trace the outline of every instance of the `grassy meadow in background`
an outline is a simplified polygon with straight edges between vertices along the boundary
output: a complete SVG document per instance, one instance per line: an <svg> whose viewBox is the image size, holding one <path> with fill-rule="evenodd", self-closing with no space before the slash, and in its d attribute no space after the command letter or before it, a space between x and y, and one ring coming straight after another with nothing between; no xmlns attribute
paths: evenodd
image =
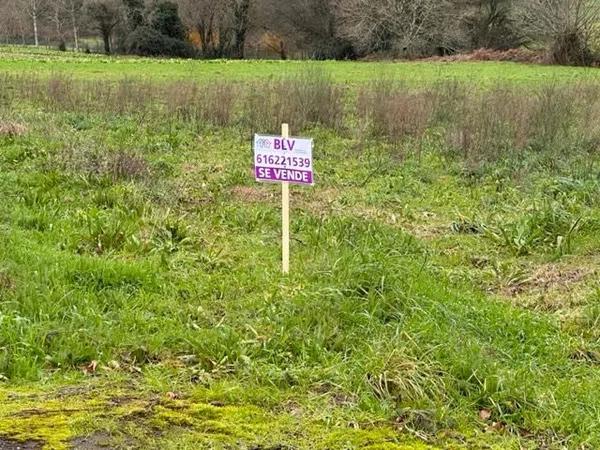
<svg viewBox="0 0 600 450"><path fill-rule="evenodd" d="M206 448L288 449L593 448L600 446L600 176L600 85L597 70L496 63L397 63L199 62L69 55L6 46L0 49L0 413L0 448ZM276 133L281 123L289 121L293 134L314 137L316 186L292 189L292 274L280 275L280 187L255 183L252 177L252 133Z"/></svg>
<svg viewBox="0 0 600 450"><path fill-rule="evenodd" d="M566 83L580 81L594 81L598 79L597 68L551 66L498 62L372 62L330 61L228 60L194 60L128 57L119 56L113 57L96 54L78 54L32 47L12 46L1 46L0 51L0 70L4 73L34 73L38 75L62 75L91 80L119 80L125 78L145 79L160 82L185 79L205 82L217 80L239 81L262 80L302 74L309 67L326 72L336 83L353 85L370 82L381 77L383 72L386 77L416 85L447 80L471 83L475 86L487 86L502 82L532 85L539 83Z"/></svg>

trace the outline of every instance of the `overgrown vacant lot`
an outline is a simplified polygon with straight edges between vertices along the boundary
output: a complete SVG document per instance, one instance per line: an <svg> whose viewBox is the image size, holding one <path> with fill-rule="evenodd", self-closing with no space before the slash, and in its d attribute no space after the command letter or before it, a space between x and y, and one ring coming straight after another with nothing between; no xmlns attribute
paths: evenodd
<svg viewBox="0 0 600 450"><path fill-rule="evenodd" d="M600 89L591 72L512 65L478 64L483 73L515 73L500 83L455 81L425 65L409 66L416 72L422 67L429 81L423 86L374 75L376 64L367 65L360 84L350 88L339 84L344 72L334 62L289 74L285 63L247 63L266 76L239 77L237 82L194 75L179 83L148 75L160 63L168 73L177 63L136 60L138 78L119 79L119 58L101 63L111 75L109 81L75 67L86 62L69 61L77 75L15 71L44 64L35 57L27 64L2 60L0 67L14 66L0 75L0 287L0 448L305 448L597 448L600 444L600 291L597 269L600 258L600 192L599 187ZM292 275L279 274L279 187L254 183L250 139L253 132L275 132L282 121L290 121L293 133L315 137L316 187L292 189L293 217ZM518 71L534 73L562 72L561 83L548 76L544 84L523 83ZM476 79L469 63L451 67Z"/></svg>

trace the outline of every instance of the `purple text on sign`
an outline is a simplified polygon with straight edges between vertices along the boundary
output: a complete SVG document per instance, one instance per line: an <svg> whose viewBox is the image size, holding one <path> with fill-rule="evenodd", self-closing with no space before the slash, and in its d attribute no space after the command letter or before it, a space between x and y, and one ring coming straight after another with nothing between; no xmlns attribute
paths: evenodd
<svg viewBox="0 0 600 450"><path fill-rule="evenodd" d="M313 173L310 171L306 171L291 169L285 169L266 167L261 167L257 166L255 169L256 180L261 181L271 181L276 182L285 181L296 184L302 184L313 185Z"/></svg>
<svg viewBox="0 0 600 450"><path fill-rule="evenodd" d="M276 150L293 151L296 143L295 140L281 139L275 138L273 142L273 149Z"/></svg>

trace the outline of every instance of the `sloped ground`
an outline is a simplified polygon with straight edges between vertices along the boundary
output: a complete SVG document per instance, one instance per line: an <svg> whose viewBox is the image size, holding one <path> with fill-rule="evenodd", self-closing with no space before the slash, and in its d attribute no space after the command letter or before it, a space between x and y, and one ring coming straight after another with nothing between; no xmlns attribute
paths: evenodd
<svg viewBox="0 0 600 450"><path fill-rule="evenodd" d="M0 350L0 448L375 448L595 448L600 444L599 411L600 401L598 275L600 208L596 150L592 146L559 154L533 147L511 157L474 162L448 147L437 129L427 129L419 142L409 136L399 143L310 127L304 132L315 138L317 183L313 189L293 188L293 272L288 278L279 274L279 187L257 184L252 180L249 136L238 128L216 128L175 118L157 120L142 115L72 111L24 102L1 109L5 132L0 137Z"/></svg>

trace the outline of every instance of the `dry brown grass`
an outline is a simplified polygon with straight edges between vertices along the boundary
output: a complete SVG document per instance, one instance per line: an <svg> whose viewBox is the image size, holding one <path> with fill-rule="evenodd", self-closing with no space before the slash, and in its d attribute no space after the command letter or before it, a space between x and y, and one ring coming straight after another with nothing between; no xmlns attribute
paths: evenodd
<svg viewBox="0 0 600 450"><path fill-rule="evenodd" d="M192 82L182 81L164 86L159 97L164 99L166 114L170 117L175 117L181 120L195 122L199 124L208 124L222 127L234 125L235 120L235 114L236 100L239 94L236 86L232 84L220 83L213 83L202 85Z"/></svg>
<svg viewBox="0 0 600 450"><path fill-rule="evenodd" d="M374 137L384 137L395 144L407 137L421 137L428 127L432 118L434 109L433 97L428 91L412 91L386 80L376 82L373 86L365 87L359 91L357 103L357 116L362 130L368 130Z"/></svg>
<svg viewBox="0 0 600 450"><path fill-rule="evenodd" d="M494 159L505 155L509 152L523 147L527 143L529 134L529 105L520 94L501 88L487 92L475 94L466 101L460 105L459 113L455 115L454 119L448 128L446 136L450 147L458 149L466 160L473 162Z"/></svg>
<svg viewBox="0 0 600 450"><path fill-rule="evenodd" d="M346 97L343 89L335 84L330 78L318 72L309 72L294 78L277 80L264 83L256 83L249 86L243 99L242 112L242 125L251 131L260 130L273 133L277 132L282 123L294 123L295 129L302 129L314 125L318 125L338 131L343 130Z"/></svg>
<svg viewBox="0 0 600 450"><path fill-rule="evenodd" d="M475 165L520 154L525 151L547 152L551 157L576 150L589 155L600 151L600 85L594 83L532 87L499 86L484 90L455 81L446 81L420 89L396 83L390 80L378 80L358 88L356 97L321 72L307 72L291 78L249 83L243 86L232 82L214 82L202 84L190 81L178 81L164 84L128 79L116 82L102 81L80 81L61 76L46 79L22 75L2 75L0 93L3 103L28 102L36 106L66 112L127 115L143 120L175 121L193 123L198 126L237 127L245 134L254 132L277 133L281 123L293 122L296 133L318 125L343 134L351 130L360 143L374 138L411 151L420 151L424 135L432 132L446 140L449 150ZM25 131L14 124L2 124L0 135L21 135Z"/></svg>
<svg viewBox="0 0 600 450"><path fill-rule="evenodd" d="M517 49L499 50L480 48L468 53L462 53L454 55L444 56L436 56L423 59L427 61L450 62L475 61L503 61L527 63L533 63L542 64L550 62L544 52L525 49Z"/></svg>
<svg viewBox="0 0 600 450"><path fill-rule="evenodd" d="M113 181L126 180L145 180L150 178L152 174L151 168L146 159L141 155L134 152L120 150L114 151L97 148L82 148L75 146L69 146L57 154L52 161L52 165L70 173L81 175L87 178L106 178Z"/></svg>
<svg viewBox="0 0 600 450"><path fill-rule="evenodd" d="M464 101L451 122L446 127L447 144L461 152L466 161L481 162L505 158L526 150L531 150L556 155L577 149L592 152L600 151L600 109L597 105L600 94L600 85L577 85L573 86L546 86L524 93L512 88L501 87L491 90L474 94Z"/></svg>
<svg viewBox="0 0 600 450"><path fill-rule="evenodd" d="M2 122L0 120L0 137L4 136L5 137L13 138L21 136L26 134L28 130L26 126L22 124L15 122L10 121Z"/></svg>
<svg viewBox="0 0 600 450"><path fill-rule="evenodd" d="M105 159L103 166L103 172L115 180L119 180L142 179L150 174L150 169L146 160L142 157L138 155L122 151L119 151L111 154Z"/></svg>
<svg viewBox="0 0 600 450"><path fill-rule="evenodd" d="M276 194L274 193L272 189L267 189L263 186L236 186L231 189L231 193L234 199L246 203L255 203L276 202L277 198Z"/></svg>

